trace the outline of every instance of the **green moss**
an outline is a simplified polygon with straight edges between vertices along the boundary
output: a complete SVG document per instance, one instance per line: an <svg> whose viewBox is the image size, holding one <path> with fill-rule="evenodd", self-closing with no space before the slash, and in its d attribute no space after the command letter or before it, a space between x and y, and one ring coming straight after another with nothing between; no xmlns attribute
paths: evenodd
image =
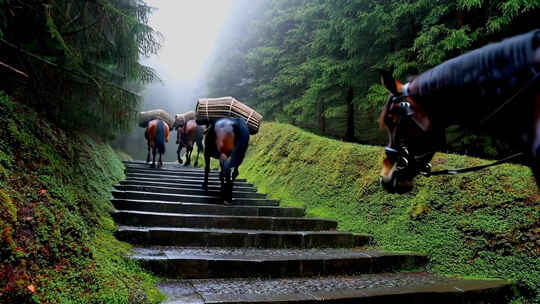
<svg viewBox="0 0 540 304"><path fill-rule="evenodd" d="M55 127L26 107L10 101L8 97L0 93L0 121L8 127L0 129L0 170L0 226L0 303L159 303L164 297L155 289L156 278L146 273L137 265L123 258L130 246L116 240L113 236L115 225L109 214L113 207L109 200L112 184L124 177L120 156L108 145L81 133L69 133Z"/></svg>
<svg viewBox="0 0 540 304"><path fill-rule="evenodd" d="M401 195L385 193L379 184L378 179L384 153L382 148L348 143L320 137L289 125L268 122L262 126L258 135L252 137L245 162L240 169L241 176L249 179L262 191L277 199L281 199L284 205L306 207L308 216L326 217L339 220L339 230L373 234L380 249L426 253L430 258L429 270L440 274L451 275L501 278L516 281L525 303L540 301L540 218L539 192L529 169L523 166L507 164L479 172L453 176L419 177L415 179L415 188L409 193ZM489 161L465 156L438 153L433 161L434 170L463 167L488 163Z"/></svg>

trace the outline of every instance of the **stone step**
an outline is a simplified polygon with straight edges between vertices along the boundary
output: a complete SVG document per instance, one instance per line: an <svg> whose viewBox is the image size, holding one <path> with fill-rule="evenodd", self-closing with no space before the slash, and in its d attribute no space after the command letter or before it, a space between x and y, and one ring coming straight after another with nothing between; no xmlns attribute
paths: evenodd
<svg viewBox="0 0 540 304"><path fill-rule="evenodd" d="M149 212L122 210L117 210L112 213L113 218L115 222L121 225L152 227L166 226L169 227L194 228L231 229L248 229L259 230L292 231L299 230L306 231L325 231L337 228L337 222L332 220L312 218L284 217L241 216L231 216L168 213Z"/></svg>
<svg viewBox="0 0 540 304"><path fill-rule="evenodd" d="M124 180L119 182L121 185L146 186L169 187L176 188L192 189L201 190L201 184L203 183L191 184L170 183L166 182L158 182L139 180L133 180ZM235 185L234 192L238 191L239 192L257 192L257 188L253 187L254 186L248 187L243 187ZM209 191L220 191L220 186L213 186L209 185Z"/></svg>
<svg viewBox="0 0 540 304"><path fill-rule="evenodd" d="M203 175L199 176L188 176L168 174L158 173L131 173L129 172L125 174L127 178L131 177L146 178L157 178L166 180L179 179L189 180L193 180L201 182L203 181ZM219 182L219 177L215 176L210 176L208 181L215 181ZM236 178L235 183L242 183L246 182L246 179L237 179Z"/></svg>
<svg viewBox="0 0 540 304"><path fill-rule="evenodd" d="M244 247L267 248L349 248L363 246L373 241L372 235L354 234L349 232L329 231L279 231L257 230L219 229L199 229L164 227L138 227L120 226L115 234L118 239L127 242L138 245L188 246L209 247Z"/></svg>
<svg viewBox="0 0 540 304"><path fill-rule="evenodd" d="M192 195L207 196L220 197L220 191L213 190L205 191L201 189L194 189L178 187L164 187L141 185L114 185L113 187L120 191L126 191L149 192L153 193L174 194L187 194ZM251 192L233 191L233 198L266 198L266 194L261 193Z"/></svg>
<svg viewBox="0 0 540 304"><path fill-rule="evenodd" d="M163 162L163 167L161 168L150 168L150 164L145 162L146 161L139 160L136 160L132 161L122 161L125 167L138 167L142 168L159 169L166 169L181 170L185 169L192 170L203 170L203 167L185 166L184 164L180 164L177 162Z"/></svg>
<svg viewBox="0 0 540 304"><path fill-rule="evenodd" d="M111 201L117 210L123 210L172 213L219 215L255 216L286 217L301 217L305 215L304 209L300 208L286 207L256 206L231 206L211 204L189 203L182 203L162 201L113 199Z"/></svg>
<svg viewBox="0 0 540 304"><path fill-rule="evenodd" d="M426 273L385 273L353 276L330 276L324 277L273 279L263 278L184 280L170 280L159 283L158 289L169 297L167 303L191 303L195 304L210 303L265 303L269 304L286 303L361 303L384 304L393 303L414 304L423 303L452 304L504 304L509 303L508 296L512 294L512 286L510 282L501 280L486 280L447 278Z"/></svg>
<svg viewBox="0 0 540 304"><path fill-rule="evenodd" d="M132 168L129 167L124 170L125 174L132 173L149 174L168 175L181 176L185 177L198 178L204 178L204 171L198 170L195 171L191 170L182 170L160 169L154 169ZM216 171L209 172L209 177L219 178L219 173L220 172Z"/></svg>
<svg viewBox="0 0 540 304"><path fill-rule="evenodd" d="M371 250L347 249L270 249L248 248L217 248L185 247L165 247L156 246L143 248L134 248L131 258L139 261L148 269L157 274L171 278L191 278L195 279L210 278L238 278L257 277L274 278L354 274L376 273L423 267L427 264L427 257L419 254L383 252Z"/></svg>
<svg viewBox="0 0 540 304"><path fill-rule="evenodd" d="M160 171L185 172L204 172L204 168L200 167L187 166L181 165L177 163L174 164L170 163L166 163L165 167L159 168L152 168L148 166L150 165L144 164L124 164L125 168L128 169L137 169L150 170ZM209 173L219 173L219 170L215 169L211 169Z"/></svg>
<svg viewBox="0 0 540 304"><path fill-rule="evenodd" d="M159 193L132 191L125 191L113 190L112 194L114 198L119 199L146 200L191 203L216 204L223 204L223 200L221 198L213 196L189 195ZM275 200L255 198L233 198L230 205L268 206L278 206L279 202Z"/></svg>
<svg viewBox="0 0 540 304"><path fill-rule="evenodd" d="M126 176L126 180L139 181L161 182L172 183L184 184L189 185L197 185L202 188L203 179L195 179L173 178L149 177L130 176ZM234 187L240 186L238 187L253 187L253 184L244 182L235 181ZM220 180L215 180L209 179L208 184L210 186L220 186Z"/></svg>

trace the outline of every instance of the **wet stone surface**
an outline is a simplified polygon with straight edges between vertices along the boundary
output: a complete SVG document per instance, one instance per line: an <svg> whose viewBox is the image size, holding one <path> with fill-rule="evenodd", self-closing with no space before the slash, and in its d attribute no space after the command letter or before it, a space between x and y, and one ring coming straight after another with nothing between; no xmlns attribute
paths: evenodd
<svg viewBox="0 0 540 304"><path fill-rule="evenodd" d="M325 249L271 249L249 248L215 248L159 246L153 246L142 248L133 248L133 257L138 258L153 258L157 257L166 258L179 258L186 257L209 258L218 259L222 258L239 259L301 259L305 260L318 259L345 258L369 258L384 255L389 253L367 250L331 248Z"/></svg>
<svg viewBox="0 0 540 304"><path fill-rule="evenodd" d="M450 282L455 279L439 277L424 273L409 273L405 274L377 274L354 276L331 276L325 277L303 278L265 279L258 278L250 279L221 279L187 280L202 297L214 294L225 295L267 294L269 295L322 292L334 292L340 290L352 290L382 288L395 288L414 287L444 283Z"/></svg>

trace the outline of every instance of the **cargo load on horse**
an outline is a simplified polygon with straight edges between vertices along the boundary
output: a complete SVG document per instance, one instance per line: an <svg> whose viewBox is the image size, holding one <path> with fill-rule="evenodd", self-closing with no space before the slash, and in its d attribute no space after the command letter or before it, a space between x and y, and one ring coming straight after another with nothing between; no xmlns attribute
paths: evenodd
<svg viewBox="0 0 540 304"><path fill-rule="evenodd" d="M249 132L252 135L257 134L262 120L262 115L258 113L248 106L232 97L221 97L219 98L200 98L197 103L196 110L196 119L198 124L207 125L221 118L240 118L244 120L248 126Z"/></svg>
<svg viewBox="0 0 540 304"><path fill-rule="evenodd" d="M189 111L182 114L176 114L174 124L172 125L172 129L175 129L186 124L188 121L197 119L196 118L196 115L194 111Z"/></svg>
<svg viewBox="0 0 540 304"><path fill-rule="evenodd" d="M169 114L165 111L161 109L156 109L154 110L147 111L141 112L139 114L139 126L143 128L147 127L149 122L153 120L158 119L164 121L169 127L173 125L174 121Z"/></svg>

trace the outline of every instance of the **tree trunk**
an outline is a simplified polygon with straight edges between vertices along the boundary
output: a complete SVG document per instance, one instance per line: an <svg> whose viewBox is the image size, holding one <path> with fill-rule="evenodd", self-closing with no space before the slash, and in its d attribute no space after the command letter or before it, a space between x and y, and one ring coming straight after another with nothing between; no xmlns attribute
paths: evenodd
<svg viewBox="0 0 540 304"><path fill-rule="evenodd" d="M351 142L356 141L355 134L354 108L353 100L354 98L354 89L351 87L349 87L347 93L346 101L347 105L347 122L346 127L345 138L344 139Z"/></svg>
<svg viewBox="0 0 540 304"><path fill-rule="evenodd" d="M318 101L319 115L319 127L320 131L324 134L326 131L326 121L324 111L325 113L325 105L323 101L321 100Z"/></svg>

